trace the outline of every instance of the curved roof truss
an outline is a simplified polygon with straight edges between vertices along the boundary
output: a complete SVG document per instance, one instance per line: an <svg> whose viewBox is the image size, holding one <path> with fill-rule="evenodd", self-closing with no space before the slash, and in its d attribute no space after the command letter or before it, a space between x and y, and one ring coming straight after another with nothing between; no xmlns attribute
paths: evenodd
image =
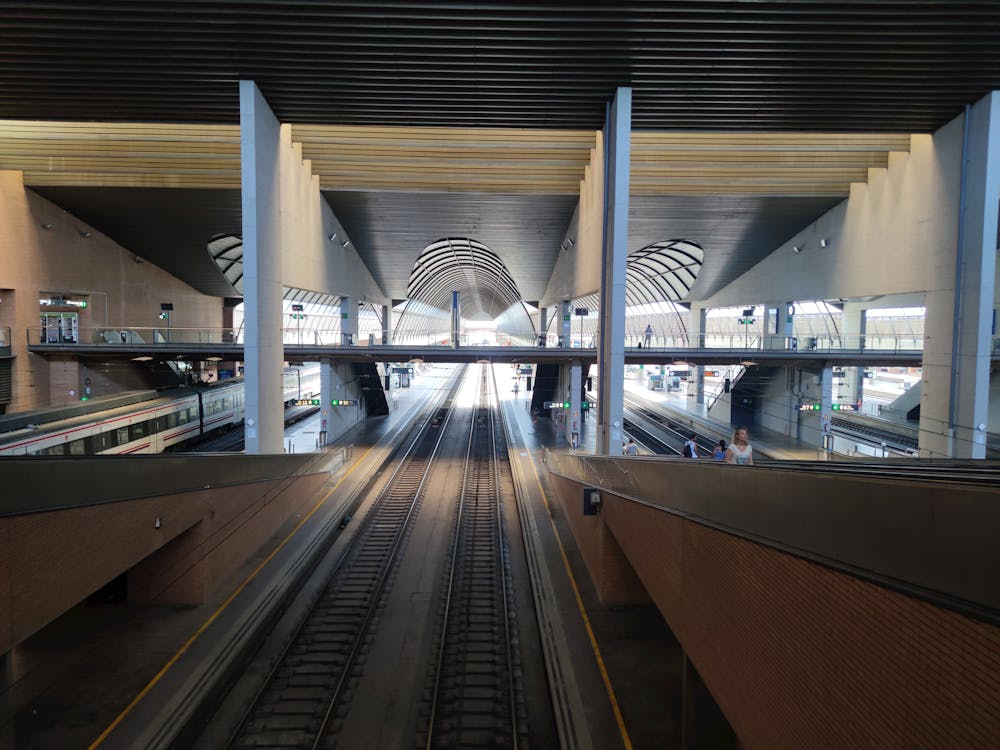
<svg viewBox="0 0 1000 750"><path fill-rule="evenodd" d="M499 256L482 243L468 238L443 238L427 246L415 262L407 288L407 297L444 310L451 309L451 291L459 291L463 309L463 316L467 318L495 318L522 298L515 282Z"/></svg>

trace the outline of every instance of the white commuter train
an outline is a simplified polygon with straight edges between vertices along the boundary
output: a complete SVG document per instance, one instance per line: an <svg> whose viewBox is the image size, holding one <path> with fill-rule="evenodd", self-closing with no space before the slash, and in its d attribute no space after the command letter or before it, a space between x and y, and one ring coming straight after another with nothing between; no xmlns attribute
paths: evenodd
<svg viewBox="0 0 1000 750"><path fill-rule="evenodd" d="M0 434L0 455L78 456L99 454L118 455L141 453L157 453L210 432L231 428L242 423L245 413L244 383L241 378L210 385L177 389L162 397L93 414L79 416ZM320 389L319 366L286 368L283 375L283 400L287 406L298 399L318 396Z"/></svg>

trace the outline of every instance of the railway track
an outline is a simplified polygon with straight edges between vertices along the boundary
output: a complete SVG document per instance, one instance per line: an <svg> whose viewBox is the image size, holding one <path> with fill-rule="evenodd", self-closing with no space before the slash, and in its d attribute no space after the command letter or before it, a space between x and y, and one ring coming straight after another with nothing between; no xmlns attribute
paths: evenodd
<svg viewBox="0 0 1000 750"><path fill-rule="evenodd" d="M282 654L227 746L231 748L321 748L331 744L331 723L346 696L353 670L357 665L410 525L422 502L433 462L452 412L453 391L434 417L422 427L403 459L387 481L351 545L332 574L325 590Z"/></svg>
<svg viewBox="0 0 1000 750"><path fill-rule="evenodd" d="M511 578L498 455L506 455L496 424L495 386L484 368L480 379L478 403L468 441L465 470L443 596L444 604L437 656L429 676L429 702L426 731L420 745L426 748L521 748L527 745L527 728L520 674L517 632Z"/></svg>

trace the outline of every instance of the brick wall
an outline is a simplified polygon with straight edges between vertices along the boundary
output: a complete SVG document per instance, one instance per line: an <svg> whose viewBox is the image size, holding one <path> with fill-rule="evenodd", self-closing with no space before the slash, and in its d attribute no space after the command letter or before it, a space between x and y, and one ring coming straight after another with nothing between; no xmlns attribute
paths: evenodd
<svg viewBox="0 0 1000 750"><path fill-rule="evenodd" d="M993 748L1000 733L1000 629L830 569L672 515L606 494L600 519L621 544L626 557L697 668L746 749L815 748ZM559 494L579 497L580 484L554 477ZM581 545L584 555L594 558L586 538ZM581 511L566 503L568 515Z"/></svg>
<svg viewBox="0 0 1000 750"><path fill-rule="evenodd" d="M323 473L142 499L3 518L0 526L0 655L110 581L130 569L129 584L135 599L197 603L244 561L282 524L311 508L327 475ZM155 519L160 518L160 529L155 528Z"/></svg>

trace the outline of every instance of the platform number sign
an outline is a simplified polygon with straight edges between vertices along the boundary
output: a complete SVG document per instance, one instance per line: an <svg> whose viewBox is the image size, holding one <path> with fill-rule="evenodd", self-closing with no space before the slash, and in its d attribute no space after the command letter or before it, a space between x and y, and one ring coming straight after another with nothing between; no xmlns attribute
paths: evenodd
<svg viewBox="0 0 1000 750"><path fill-rule="evenodd" d="M331 399L331 405L336 407L353 406L357 406L358 402L356 399Z"/></svg>
<svg viewBox="0 0 1000 750"><path fill-rule="evenodd" d="M299 399L295 401L296 406L321 406L321 400L317 398L318 399Z"/></svg>

